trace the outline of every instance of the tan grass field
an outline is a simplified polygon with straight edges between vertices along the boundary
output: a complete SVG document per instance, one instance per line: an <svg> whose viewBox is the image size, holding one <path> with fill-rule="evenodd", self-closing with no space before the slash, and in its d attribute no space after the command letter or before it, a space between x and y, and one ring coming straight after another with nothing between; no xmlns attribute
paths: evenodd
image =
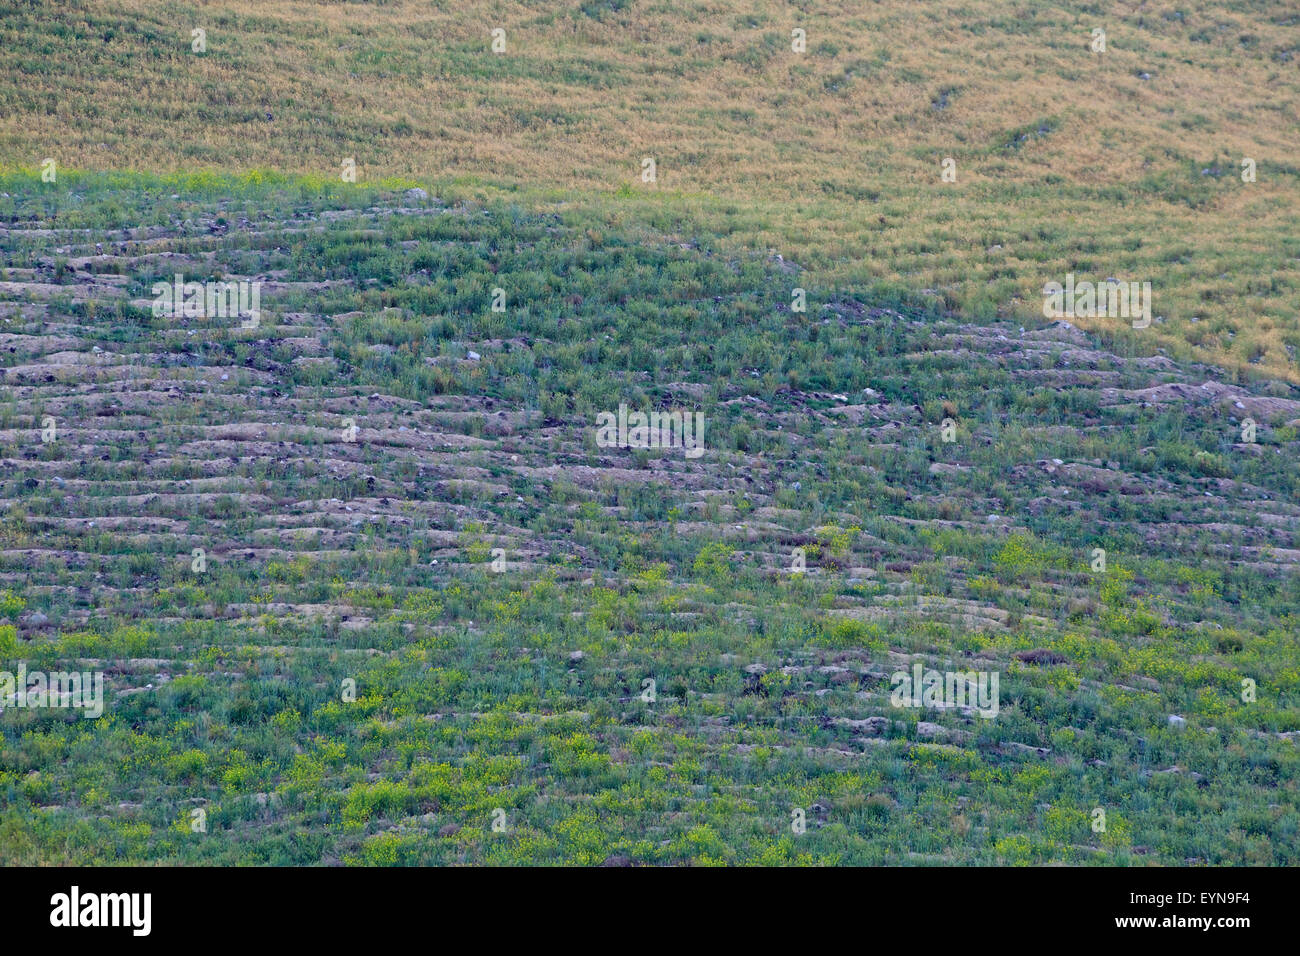
<svg viewBox="0 0 1300 956"><path fill-rule="evenodd" d="M60 4L0 3L0 165L35 169L49 156L63 168L238 172L261 169L336 178L343 157L355 157L360 180L393 177L535 203L579 203L614 223L641 219L669 232L703 229L723 248L772 250L812 271L802 282L827 288L883 284L934 297L975 317L1042 317L1042 285L1066 275L1152 282L1156 322L1149 330L1127 330L1115 319L1076 320L1111 332L1128 348L1190 356L1300 382L1300 162L1300 10L1286 2L1103 3L971 2L582 2L190 3L111 0ZM658 182L641 182L642 157L656 159ZM206 29L207 52L191 51L192 29ZM940 180L945 157L956 161L957 182ZM1106 32L1106 53L1091 51L1093 28ZM806 53L790 48L795 28L807 31ZM490 50L494 28L505 29L505 53ZM1245 158L1256 161L1257 182L1242 182Z"/></svg>

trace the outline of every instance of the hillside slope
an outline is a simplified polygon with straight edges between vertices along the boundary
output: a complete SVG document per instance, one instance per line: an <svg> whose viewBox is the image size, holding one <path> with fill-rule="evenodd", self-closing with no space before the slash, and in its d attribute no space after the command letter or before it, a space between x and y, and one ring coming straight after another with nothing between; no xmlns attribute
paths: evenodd
<svg viewBox="0 0 1300 956"><path fill-rule="evenodd" d="M1299 704L1296 586L1300 549L1300 394L1281 382L1233 385L1215 368L1117 351L1067 323L959 319L845 289L810 293L806 314L788 308L800 269L776 255L733 256L714 238L632 228L561 203L529 209L398 189L70 175L42 193L5 179L0 357L0 658L38 670L104 670L105 716L7 707L0 717L0 860L6 863L1191 863L1296 865ZM154 314L153 286L177 275L263 281L260 323ZM918 667L1000 674L999 714L891 706L893 675ZM704 415L704 452L599 447L595 422L621 406ZM505 312L492 312L493 288L509 289Z"/></svg>
<svg viewBox="0 0 1300 956"><path fill-rule="evenodd" d="M343 158L354 158L361 182L406 177L442 194L450 184L473 185L482 198L560 190L572 202L649 193L660 216L702 211L742 248L772 249L800 261L824 289L875 283L932 297L938 304L982 321L1040 315L1043 284L1075 275L1152 282L1156 317L1136 346L1300 382L1300 229L1295 151L1300 98L1300 16L1287 0L1075 4L1054 2L884 0L870 3L740 0L730 4L599 0L566 3L233 1L217 9L169 0L48 3L4 1L0 13L0 166L33 170L47 157L70 169L241 172L257 169L337 179ZM644 158L656 159L657 183L640 181ZM1108 333L1117 320L1091 319L1078 323ZM955 160L956 182L940 178L947 158ZM1256 182L1241 180L1246 159L1255 161ZM504 52L492 53L494 29L504 30ZM795 28L806 33L805 51L792 50ZM204 53L194 52L193 30L204 29ZM1092 52L1097 29L1105 31L1105 52Z"/></svg>

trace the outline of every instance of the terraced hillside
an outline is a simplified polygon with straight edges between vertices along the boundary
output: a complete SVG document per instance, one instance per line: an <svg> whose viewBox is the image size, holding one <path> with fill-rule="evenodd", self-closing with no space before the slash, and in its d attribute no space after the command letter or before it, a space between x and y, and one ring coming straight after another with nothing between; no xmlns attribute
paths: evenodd
<svg viewBox="0 0 1300 956"><path fill-rule="evenodd" d="M11 176L0 199L0 580L0 662L107 672L105 716L9 707L0 716L0 857L4 862L421 863L1298 863L1300 388L1174 360L1123 330L1100 338L1063 322L973 321L863 286L821 287L791 254L742 255L687 216L515 206L397 188L70 176L45 189ZM1000 712L891 706L891 676L914 666L1000 674ZM596 417L619 408L702 413L704 453L601 447ZM191 278L261 281L259 319L155 316L153 285ZM807 311L791 311L793 289L806 288Z"/></svg>
<svg viewBox="0 0 1300 956"><path fill-rule="evenodd" d="M1300 19L1294 0L1209 0L1082 3L1065 0L670 0L453 0L224 0L219 5L167 0L0 0L0 170L37 170L49 159L61 170L296 174L336 181L347 158L361 183L408 177L441 194L445 182L508 202L561 190L574 202L642 197L671 215L702 204L714 207L712 235L731 235L735 247L792 253L828 287L877 282L984 322L1041 316L1041 287L1071 273L1152 282L1156 305L1148 336L1176 358L1209 361L1300 382ZM645 159L655 160L655 182L641 181ZM1094 333L1107 321L1080 319Z"/></svg>

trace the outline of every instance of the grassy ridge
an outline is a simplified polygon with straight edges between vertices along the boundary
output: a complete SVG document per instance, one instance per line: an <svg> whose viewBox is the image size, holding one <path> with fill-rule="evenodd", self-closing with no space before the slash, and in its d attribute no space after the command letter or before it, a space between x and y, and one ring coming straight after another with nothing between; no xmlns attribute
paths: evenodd
<svg viewBox="0 0 1300 956"><path fill-rule="evenodd" d="M48 155L67 167L241 172L258 168L333 178L343 157L355 157L362 181L393 177L476 186L485 199L519 189L555 189L582 203L642 205L702 217L736 246L780 250L828 288L882 282L930 295L939 306L982 319L1039 315L1042 283L1074 274L1152 281L1158 322L1141 337L1145 347L1298 380L1300 247L1294 146L1300 85L1300 20L1285 2L1120 5L904 2L783 4L759 0L722 5L593 1L554 6L502 3L230 3L220 13L190 4L162 2L59 4L0 3L0 163L32 169ZM643 156L657 158L659 181L651 186L638 179ZM1257 160L1258 182L1241 182L1241 158ZM207 53L191 52L191 29L207 29ZM957 160L957 183L939 180L944 157ZM790 30L807 30L807 53L791 51ZM1094 27L1107 30L1107 52L1088 49ZM494 56L489 33L505 28L507 51ZM1102 331L1117 320L1079 320Z"/></svg>

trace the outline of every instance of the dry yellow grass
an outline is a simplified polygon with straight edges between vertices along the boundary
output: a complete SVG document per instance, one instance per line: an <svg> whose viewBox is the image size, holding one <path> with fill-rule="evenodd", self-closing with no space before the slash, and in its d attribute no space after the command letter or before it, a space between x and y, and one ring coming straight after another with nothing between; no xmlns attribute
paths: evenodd
<svg viewBox="0 0 1300 956"><path fill-rule="evenodd" d="M355 157L361 179L391 176L593 203L634 216L680 210L715 223L734 245L775 249L813 270L811 282L860 285L875 280L932 293L975 315L1040 316L1043 282L1077 275L1152 281L1158 323L1131 342L1300 380L1300 261L1295 150L1300 82L1300 16L1288 2L1125 3L906 2L576 2L561 4L470 2L308 3L237 0L219 5L117 0L14 8L0 19L0 163L33 168L47 155L72 168L241 171L256 168L335 176L342 157ZM643 156L657 159L658 184L639 181ZM207 53L190 50L194 27L207 30ZM492 54L490 30L505 29L506 53ZM1258 163L1258 182L1241 182L1244 157ZM939 179L944 157L956 160L957 183ZM1106 53L1090 51L1092 29L1106 30ZM807 30L807 53L791 51L794 28ZM1115 326L1118 320L1080 320L1078 325Z"/></svg>

